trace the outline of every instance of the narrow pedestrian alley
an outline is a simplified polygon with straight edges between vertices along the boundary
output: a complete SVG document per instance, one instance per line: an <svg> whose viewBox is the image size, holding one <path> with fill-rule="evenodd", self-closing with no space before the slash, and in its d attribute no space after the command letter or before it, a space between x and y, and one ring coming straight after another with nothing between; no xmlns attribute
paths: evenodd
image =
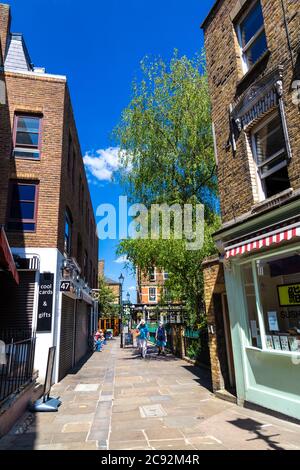
<svg viewBox="0 0 300 470"><path fill-rule="evenodd" d="M248 449L289 450L300 449L300 426L254 411L242 408L214 397L210 390L209 373L172 356L158 357L153 350L145 361L139 357L134 349L120 349L119 339L110 341L102 353L96 353L52 389L52 396L61 396L62 404L57 413L32 414L27 412L9 434L0 440L0 449L27 450L106 450L217 450Z"/></svg>

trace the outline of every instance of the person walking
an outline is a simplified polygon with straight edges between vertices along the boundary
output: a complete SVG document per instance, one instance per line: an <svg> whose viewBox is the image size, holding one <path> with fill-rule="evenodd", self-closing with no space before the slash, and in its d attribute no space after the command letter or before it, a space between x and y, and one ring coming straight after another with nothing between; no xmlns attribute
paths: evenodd
<svg viewBox="0 0 300 470"><path fill-rule="evenodd" d="M156 344L158 348L158 355L163 354L164 356L166 355L165 350L165 349L167 342L167 336L165 328L162 321L160 321L159 324L158 328L157 328L155 337L156 341Z"/></svg>
<svg viewBox="0 0 300 470"><path fill-rule="evenodd" d="M145 358L147 353L147 343L149 336L149 331L146 323L145 320L142 319L138 327L139 332L138 337L141 355L141 357Z"/></svg>

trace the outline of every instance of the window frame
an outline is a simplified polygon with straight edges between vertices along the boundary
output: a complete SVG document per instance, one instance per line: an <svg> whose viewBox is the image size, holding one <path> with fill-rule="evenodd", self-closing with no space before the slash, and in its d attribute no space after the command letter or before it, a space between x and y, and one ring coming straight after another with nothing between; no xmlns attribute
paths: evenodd
<svg viewBox="0 0 300 470"><path fill-rule="evenodd" d="M252 153L256 167L257 179L258 179L259 193L262 200L267 199L266 192L265 179L288 165L288 150L284 132L280 110L277 106L276 109L260 120L257 124L253 126L249 132L249 138L251 146ZM259 156L257 147L256 136L261 130L274 120L277 115L280 121L281 126L284 139L285 147L270 157L266 159L263 163L259 164L258 162ZM274 160L280 156L283 152L286 157L284 161L275 166L262 176L261 169L266 165Z"/></svg>
<svg viewBox="0 0 300 470"><path fill-rule="evenodd" d="M163 274L163 278L164 280L168 280L169 278L169 273L164 271Z"/></svg>
<svg viewBox="0 0 300 470"><path fill-rule="evenodd" d="M148 295L149 303L156 303L157 301L157 288L155 287L149 287L148 290ZM155 295L151 296L150 292L151 290L155 291ZM155 299L153 300L151 300L151 297L155 297Z"/></svg>
<svg viewBox="0 0 300 470"><path fill-rule="evenodd" d="M36 233L37 229L38 199L39 201L39 182L37 181L9 180L9 203L7 209L6 226L8 232L23 233ZM34 219L18 219L10 217L12 207L13 197L13 189L14 185L31 186L35 186L35 197L34 201L30 200L19 200L19 202L34 202ZM34 224L34 230L26 230L22 229L18 230L10 228L9 225L11 223L30 224Z"/></svg>
<svg viewBox="0 0 300 470"><path fill-rule="evenodd" d="M148 275L149 277L149 281L151 282L155 282L156 280L156 267L152 267L154 268L150 268L153 269L153 276L150 272L150 269L149 271Z"/></svg>
<svg viewBox="0 0 300 470"><path fill-rule="evenodd" d="M244 354L247 349L259 351L260 353L267 354L292 357L299 357L299 351L283 351L268 349L266 339L267 334L266 332L264 312L261 300L258 275L256 267L257 261L267 261L271 259L275 256L287 255L296 252L299 244L292 247L285 247L274 249L267 253L262 253L254 255L249 258L236 263L238 270L241 276L241 268L245 265L251 265L254 287L256 298L256 309L258 320L258 324L261 334L261 341L262 345L261 348L257 347L251 345L249 340L250 330L248 334L244 339L243 344ZM245 313L245 321L249 321L247 307ZM242 286L242 291L243 301L245 301L245 295L243 285Z"/></svg>
<svg viewBox="0 0 300 470"><path fill-rule="evenodd" d="M260 3L262 9L261 0L253 0L252 2L245 11L235 22L235 29L237 36L239 45L241 52L242 65L244 74L246 74L256 64L259 59L253 64L249 64L248 59L247 52L256 41L263 32L265 32L266 44L267 40L264 20L263 24L251 38L247 44L243 45L243 41L241 29L241 24L254 8L257 3ZM267 44L267 48L265 52L269 49Z"/></svg>
<svg viewBox="0 0 300 470"><path fill-rule="evenodd" d="M17 159L31 160L38 161L41 159L42 147L43 123L43 119L44 119L42 114L27 113L21 113L16 112L14 116L13 139L13 157ZM39 121L38 142L38 146L33 146L24 144L19 146L17 144L17 134L18 122L20 118L34 119L38 119ZM23 156L15 155L15 151L27 151L31 149L34 152L38 153L38 157L34 157L30 156L27 157Z"/></svg>
<svg viewBox="0 0 300 470"><path fill-rule="evenodd" d="M67 256L71 256L72 250L72 238L73 222L71 214L68 208L67 208L65 212L64 225L64 254ZM66 250L66 223L68 222L70 234L69 235L68 246L68 250Z"/></svg>

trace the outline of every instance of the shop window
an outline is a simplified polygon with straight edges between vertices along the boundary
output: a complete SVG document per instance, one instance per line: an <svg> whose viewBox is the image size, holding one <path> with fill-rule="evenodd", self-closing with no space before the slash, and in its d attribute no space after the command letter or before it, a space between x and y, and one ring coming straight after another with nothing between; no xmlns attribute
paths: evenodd
<svg viewBox="0 0 300 470"><path fill-rule="evenodd" d="M261 197L263 199L271 197L289 188L290 184L287 168L287 161L288 161L286 144L280 116L278 110L265 119L251 131L251 138L252 148L257 167Z"/></svg>
<svg viewBox="0 0 300 470"><path fill-rule="evenodd" d="M266 260L261 260L256 263L256 268L258 283L261 308L265 327L266 337L266 348L282 351L300 351L300 255L295 253L284 256L276 257Z"/></svg>
<svg viewBox="0 0 300 470"><path fill-rule="evenodd" d="M156 302L157 298L156 288L149 288L149 302Z"/></svg>
<svg viewBox="0 0 300 470"><path fill-rule="evenodd" d="M25 115L15 115L14 132L14 145L13 156L21 158L38 159L40 158L41 140L41 134L42 120L41 116Z"/></svg>
<svg viewBox="0 0 300 470"><path fill-rule="evenodd" d="M300 353L300 255L297 251L288 254L275 256L258 260L242 267L242 277L244 288L245 299L247 307L249 334L251 338L250 345L265 350L269 350L288 353Z"/></svg>
<svg viewBox="0 0 300 470"><path fill-rule="evenodd" d="M36 229L37 209L38 189L38 183L12 182L10 186L10 203L8 215L7 228L8 230L13 231L34 232Z"/></svg>
<svg viewBox="0 0 300 470"><path fill-rule="evenodd" d="M65 222L64 241L64 251L65 255L70 256L71 254L72 234L72 218L70 212L67 210L65 214Z"/></svg>
<svg viewBox="0 0 300 470"><path fill-rule="evenodd" d="M236 25L236 30L241 51L243 64L243 69L245 73L254 65L267 50L267 44L262 9L260 1L255 1L240 19Z"/></svg>

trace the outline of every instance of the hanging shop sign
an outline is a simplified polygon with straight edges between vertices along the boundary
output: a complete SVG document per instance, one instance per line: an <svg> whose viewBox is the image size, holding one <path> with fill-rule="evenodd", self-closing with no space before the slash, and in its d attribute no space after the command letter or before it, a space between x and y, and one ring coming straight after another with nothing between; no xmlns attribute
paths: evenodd
<svg viewBox="0 0 300 470"><path fill-rule="evenodd" d="M40 273L39 290L38 315L37 322L37 332L51 332L52 326L52 313L53 301L54 279L54 274L50 273Z"/></svg>
<svg viewBox="0 0 300 470"><path fill-rule="evenodd" d="M300 306L300 284L290 284L288 285L282 285L277 287L278 291L278 295L280 304L281 307Z"/></svg>

